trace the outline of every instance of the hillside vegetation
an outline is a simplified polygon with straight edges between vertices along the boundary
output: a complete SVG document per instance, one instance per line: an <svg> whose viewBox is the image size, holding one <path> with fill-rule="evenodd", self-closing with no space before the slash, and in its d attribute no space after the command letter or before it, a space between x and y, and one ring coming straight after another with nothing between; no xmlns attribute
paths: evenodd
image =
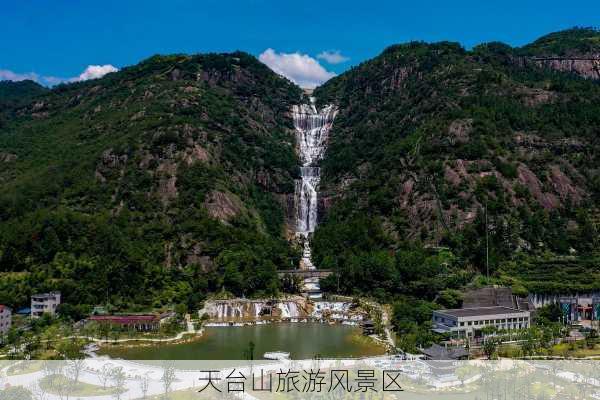
<svg viewBox="0 0 600 400"><path fill-rule="evenodd" d="M521 49L494 42L466 50L458 44L413 42L389 47L382 54L334 78L315 90L319 104L334 103L339 108L322 168L319 201L320 223L312 240L314 264L337 272L320 282L323 290L395 301L394 324L404 334L430 319L431 308L460 306L460 289L485 283L509 284L519 293L600 290L599 226L600 218L600 32L579 28L547 35ZM0 302L15 307L26 305L31 292L61 290L73 316L83 316L93 305L108 303L111 310L144 310L178 304L193 310L211 293L240 296L275 296L284 289L275 272L299 265L298 247L287 240L292 230L294 181L299 175L290 105L304 101L301 89L273 72L249 54L240 53L157 56L97 80L62 85L49 90L32 82L0 83ZM428 332L412 333L426 342Z"/></svg>
<svg viewBox="0 0 600 400"><path fill-rule="evenodd" d="M224 289L237 295L274 294L281 290L275 271L297 263L297 254L285 239L283 205L294 187L297 169L292 122L286 113L302 96L301 90L246 53L156 56L98 80L63 85L30 97L29 83L16 98L0 132L0 303L16 306L27 304L31 292L61 289L66 303L88 305L110 303L115 309L137 309L182 303L194 309L206 294Z"/></svg>
<svg viewBox="0 0 600 400"><path fill-rule="evenodd" d="M8 119L14 115L15 110L30 103L32 99L45 93L48 92L48 89L30 80L26 80L17 82L9 81L0 81L0 129L6 124Z"/></svg>
<svg viewBox="0 0 600 400"><path fill-rule="evenodd" d="M477 282L477 275L486 274L486 208L489 245L489 270L494 282L513 285L518 291L567 291L600 289L595 278L600 271L600 260L597 253L600 192L600 83L587 73L595 66L593 59L580 65L565 59L558 64L540 64L534 57L600 55L600 33L592 29L575 29L546 36L520 49L497 43L481 44L469 52L456 43L445 42L430 44L415 42L392 46L376 57L325 83L314 92L321 103L336 103L340 110L331 133L331 141L323 163L322 182L324 219L314 235L315 265L336 270L345 278L340 281L334 275L322 286L345 292L377 293L383 297L400 294L432 299L445 289L456 289ZM571 267L568 280L562 272L565 257ZM527 271L545 271L536 277Z"/></svg>

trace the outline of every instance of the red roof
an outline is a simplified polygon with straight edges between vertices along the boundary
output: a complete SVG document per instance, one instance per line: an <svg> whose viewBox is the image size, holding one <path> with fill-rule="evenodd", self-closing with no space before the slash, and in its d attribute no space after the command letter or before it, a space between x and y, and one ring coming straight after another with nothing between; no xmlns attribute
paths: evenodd
<svg viewBox="0 0 600 400"><path fill-rule="evenodd" d="M108 322L118 324L129 324L133 323L154 322L158 321L159 317L155 315L125 315L121 316L101 315L93 315L95 316L90 316L89 320L93 321L104 322Z"/></svg>

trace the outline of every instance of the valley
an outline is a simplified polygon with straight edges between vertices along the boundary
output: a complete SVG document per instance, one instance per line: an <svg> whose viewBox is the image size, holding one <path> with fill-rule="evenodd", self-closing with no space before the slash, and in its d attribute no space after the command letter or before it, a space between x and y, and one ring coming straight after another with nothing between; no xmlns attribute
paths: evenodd
<svg viewBox="0 0 600 400"><path fill-rule="evenodd" d="M595 71L599 52L597 30L577 28L547 35L521 48L491 41L468 49L455 42L411 42L390 46L379 55L336 76L308 92L246 53L157 55L99 79L63 84L48 90L33 82L1 84L0 140L0 303L16 311L28 308L34 295L61 292L62 302L52 316L37 320L21 313L3 351L8 357L25 352L40 358L65 356L65 339L75 336L126 338L167 338L188 332L199 336L196 343L161 344L149 350L148 358L229 350L222 343L231 334L231 358L258 336L271 343L260 351L288 351L302 358L321 353L332 357L378 353L393 329L399 351L410 355L439 342L456 340L433 326L433 311L461 309L465 293L484 288L502 288L531 303L542 318L525 332L532 345L518 347L519 355L550 355L571 333L556 309L562 298L586 297L586 304L576 304L587 319L600 285L599 222L600 178L600 88ZM330 341L343 343L358 336L358 345L344 352ZM115 354L142 354L133 348L115 349ZM45 334L50 336L44 347L35 340ZM483 357L483 347L473 347L473 355Z"/></svg>

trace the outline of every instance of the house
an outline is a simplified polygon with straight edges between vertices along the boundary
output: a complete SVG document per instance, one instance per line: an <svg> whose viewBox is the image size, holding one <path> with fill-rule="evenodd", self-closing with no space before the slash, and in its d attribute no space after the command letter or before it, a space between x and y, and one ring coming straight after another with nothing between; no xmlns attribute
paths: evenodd
<svg viewBox="0 0 600 400"><path fill-rule="evenodd" d="M491 307L484 307L440 310L436 310L432 312L433 331L439 333L450 333L452 336L460 338L468 337L472 338L481 336L483 328L488 327L494 327L499 330L512 330L525 329L529 327L531 316L529 310L523 310L500 306L495 306Z"/></svg>
<svg viewBox="0 0 600 400"><path fill-rule="evenodd" d="M370 335L375 334L375 325L373 321L371 320L364 320L360 325L363 331L363 335Z"/></svg>
<svg viewBox="0 0 600 400"><path fill-rule="evenodd" d="M161 325L171 321L175 318L177 314L173 311L168 311L159 315L159 320Z"/></svg>
<svg viewBox="0 0 600 400"><path fill-rule="evenodd" d="M61 304L61 292L51 292L49 293L37 294L31 296L31 317L36 318L41 316L45 313L51 315L55 315L57 307Z"/></svg>
<svg viewBox="0 0 600 400"><path fill-rule="evenodd" d="M0 304L0 336L4 335L10 330L12 322L12 311L9 307Z"/></svg>
<svg viewBox="0 0 600 400"><path fill-rule="evenodd" d="M95 315L104 315L108 314L105 307L103 306L95 306L93 309L92 314Z"/></svg>
<svg viewBox="0 0 600 400"><path fill-rule="evenodd" d="M129 330L133 330L143 332L159 330L161 323L161 316L152 314L147 314L145 315L93 315L88 318L88 321L93 322L115 326Z"/></svg>
<svg viewBox="0 0 600 400"><path fill-rule="evenodd" d="M437 344L433 344L432 346L428 348L421 351L425 356L425 360L463 360L468 358L469 352L465 348L461 347L451 347L441 346Z"/></svg>

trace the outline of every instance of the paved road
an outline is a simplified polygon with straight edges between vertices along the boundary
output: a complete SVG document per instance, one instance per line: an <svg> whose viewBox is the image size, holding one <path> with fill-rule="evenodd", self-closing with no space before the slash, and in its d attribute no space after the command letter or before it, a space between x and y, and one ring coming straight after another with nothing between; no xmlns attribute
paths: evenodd
<svg viewBox="0 0 600 400"><path fill-rule="evenodd" d="M126 377L125 382L123 386L125 390L121 397L122 400L130 400L142 398L143 394L141 384L143 376L148 376L148 387L147 396L159 395L164 393L164 385L161 379L164 372L163 367L144 364L133 361L110 359L106 357L100 357L85 360L82 372L79 377L79 381L102 387L102 381L100 372L106 364L112 369L121 367ZM223 381L234 369L236 373L241 372L245 377L250 377L253 371L271 371L275 372L292 368L298 370L315 368L315 360L292 361L284 360L275 362L267 361L258 361L251 367L247 366L247 361L239 361L240 367L235 368L229 367L220 369L213 376L220 377ZM207 370L215 370L213 362L207 361L194 362L194 370L175 369L175 379L170 390L175 391L190 389L201 389L206 383L206 379L201 382L200 378L207 378ZM30 389L39 387L39 381L47 375L43 370L27 374L17 375L7 375L7 370L14 364L6 363L0 370L0 387L11 386L22 386ZM387 357L373 357L361 360L343 359L319 360L319 368L347 368L364 361L369 362L379 362ZM114 399L114 395L86 396L85 398L91 400L109 400ZM66 400L57 394L46 393L44 400ZM244 400L254 400L250 394L246 393L238 397ZM113 384L109 381L108 387Z"/></svg>

